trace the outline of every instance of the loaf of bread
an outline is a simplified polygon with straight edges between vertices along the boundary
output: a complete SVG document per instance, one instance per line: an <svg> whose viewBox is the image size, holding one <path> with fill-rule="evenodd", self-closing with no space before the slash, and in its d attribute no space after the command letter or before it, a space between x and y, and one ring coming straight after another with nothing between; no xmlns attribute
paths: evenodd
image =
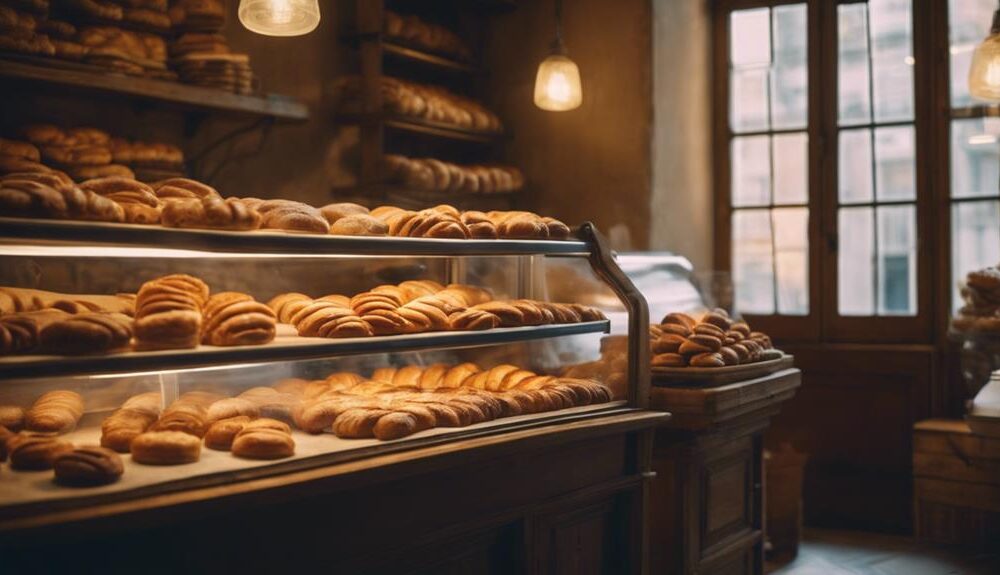
<svg viewBox="0 0 1000 575"><path fill-rule="evenodd" d="M40 331L40 348L51 353L66 355L70 354L107 353L128 348L132 338L132 318L120 313L89 312L70 316L50 323Z"/></svg>
<svg viewBox="0 0 1000 575"><path fill-rule="evenodd" d="M274 339L276 331L276 320L274 312L266 305L256 301L249 295L236 292L221 292L210 297L206 302L203 313L202 343L220 346L247 345L259 345L268 343Z"/></svg>
<svg viewBox="0 0 1000 575"><path fill-rule="evenodd" d="M39 347L41 340L41 333L47 326L73 316L71 316L62 310L52 309L47 310L7 313L0 315L0 355L9 355L34 351Z"/></svg>
<svg viewBox="0 0 1000 575"><path fill-rule="evenodd" d="M154 465L174 465L195 462L200 458L201 440L196 436L179 431L149 431L138 436L132 441L131 448L132 460L138 463Z"/></svg>
<svg viewBox="0 0 1000 575"><path fill-rule="evenodd" d="M66 433L74 429L84 413L84 405L83 398L76 392L65 390L47 392L39 397L25 415L25 425L28 430L40 432Z"/></svg>
<svg viewBox="0 0 1000 575"><path fill-rule="evenodd" d="M261 214L237 198L223 198L209 195L201 198L194 198L167 200L164 205L161 216L162 224L167 227L233 230L253 230L261 227L262 219ZM160 190L170 188L166 186Z"/></svg>
<svg viewBox="0 0 1000 575"><path fill-rule="evenodd" d="M82 446L69 451L60 452L53 460L54 477L57 483L73 486L92 486L108 484L117 481L122 475L124 471L123 463L119 455L110 449L94 446Z"/></svg>
<svg viewBox="0 0 1000 575"><path fill-rule="evenodd" d="M264 459L268 460L286 458L294 455L295 445L289 426L280 421L265 418L252 421L248 423L237 433L232 442L231 449L234 456L251 459Z"/></svg>
<svg viewBox="0 0 1000 575"><path fill-rule="evenodd" d="M446 193L484 194L516 192L524 187L524 179L522 172L515 167L474 165L464 166L441 161L433 158L409 158L397 155L386 155L383 159L383 169L387 182L417 190Z"/></svg>
<svg viewBox="0 0 1000 575"><path fill-rule="evenodd" d="M10 462L11 468L17 470L42 470L51 469L56 458L64 453L72 451L74 447L72 443L58 438L55 434L45 433L22 432L6 440L6 449Z"/></svg>
<svg viewBox="0 0 1000 575"><path fill-rule="evenodd" d="M268 229L278 229L293 232L328 234L329 230L329 224L321 212L315 208L304 203L287 200L263 200L256 198L244 198L243 203L258 211L262 215L261 228Z"/></svg>
<svg viewBox="0 0 1000 575"><path fill-rule="evenodd" d="M85 181L80 184L80 188L94 193L114 201L122 207L125 213L125 221L129 223L142 224L154 224L159 223L163 206L163 202L155 195L151 187L139 181L124 177L104 177Z"/></svg>
<svg viewBox="0 0 1000 575"><path fill-rule="evenodd" d="M137 349L148 349L192 348L197 346L200 339L202 322L202 310L209 297L209 288L199 279L185 274L173 274L144 283L137 294L136 307L136 317L134 327Z"/></svg>

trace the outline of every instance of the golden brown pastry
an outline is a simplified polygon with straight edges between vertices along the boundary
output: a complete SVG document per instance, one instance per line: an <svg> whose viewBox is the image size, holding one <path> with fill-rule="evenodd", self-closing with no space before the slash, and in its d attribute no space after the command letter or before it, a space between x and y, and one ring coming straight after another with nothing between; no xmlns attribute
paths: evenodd
<svg viewBox="0 0 1000 575"><path fill-rule="evenodd" d="M40 345L41 333L45 327L73 316L71 316L62 310L46 309L45 310L8 313L0 316L0 355L5 355L28 352L34 350Z"/></svg>
<svg viewBox="0 0 1000 575"><path fill-rule="evenodd" d="M348 216L361 215L369 215L369 210L365 207L355 203L344 202L342 203L333 203L323 206L318 209L327 221L331 225Z"/></svg>
<svg viewBox="0 0 1000 575"><path fill-rule="evenodd" d="M179 431L199 438L203 437L208 427L208 418L206 408L195 403L178 400L163 411L159 418L149 429L153 431Z"/></svg>
<svg viewBox="0 0 1000 575"><path fill-rule="evenodd" d="M84 405L83 398L76 392L65 390L59 390L46 393L39 397L25 415L25 425L29 431L65 433L74 429L82 416L84 411Z"/></svg>
<svg viewBox="0 0 1000 575"><path fill-rule="evenodd" d="M262 217L257 211L236 198L223 199L216 196L207 196L202 198L179 199L166 201L162 210L161 219L163 225L168 227L234 230L253 230L261 227Z"/></svg>
<svg viewBox="0 0 1000 575"><path fill-rule="evenodd" d="M306 204L289 200L257 200L250 198L243 201L258 210L262 216L261 228L268 229L280 229L286 231L325 234L329 233L329 224L320 211Z"/></svg>
<svg viewBox="0 0 1000 575"><path fill-rule="evenodd" d="M10 431L16 433L20 431L24 428L25 414L23 408L15 405L0 405L0 425Z"/></svg>
<svg viewBox="0 0 1000 575"><path fill-rule="evenodd" d="M175 465L196 462L200 457L201 441L198 437L179 431L150 431L140 435L134 439L131 445L132 460L138 463L154 465Z"/></svg>
<svg viewBox="0 0 1000 575"><path fill-rule="evenodd" d="M236 397L223 399L215 402L210 405L207 412L207 418L210 424L220 420L233 418L239 416L246 416L248 420L260 417L260 410L257 404L245 398Z"/></svg>
<svg viewBox="0 0 1000 575"><path fill-rule="evenodd" d="M294 456L295 444L290 431L266 426L248 424L237 434L232 443L231 450L234 456L251 459L279 459Z"/></svg>
<svg viewBox="0 0 1000 575"><path fill-rule="evenodd" d="M336 419L333 424L334 433L341 438L367 438L374 437L373 430L379 419L390 412L384 409L352 408L341 413Z"/></svg>
<svg viewBox="0 0 1000 575"><path fill-rule="evenodd" d="M315 300L303 307L290 318L290 323L295 326L299 335L306 337L324 337L328 338L361 337L371 336L374 332L372 326L364 320L351 308L329 301Z"/></svg>
<svg viewBox="0 0 1000 575"><path fill-rule="evenodd" d="M40 162L41 160L39 149L34 145L28 142L19 141L2 138L0 138L0 156L4 156L22 159L34 162Z"/></svg>
<svg viewBox="0 0 1000 575"><path fill-rule="evenodd" d="M158 414L145 410L124 407L116 411L102 422L101 446L123 453L129 452L132 441L139 435L145 432L158 419Z"/></svg>
<svg viewBox="0 0 1000 575"><path fill-rule="evenodd" d="M63 453L73 450L73 444L58 438L55 434L22 432L7 440L6 445L7 453L10 459L12 469L21 470L42 470L51 469L54 459Z"/></svg>
<svg viewBox="0 0 1000 575"><path fill-rule="evenodd" d="M140 288L136 302L136 317L134 327L137 349L153 349L192 348L197 346L200 336L202 321L202 309L209 297L209 288L198 278L182 274L174 274L147 282Z"/></svg>
<svg viewBox="0 0 1000 575"><path fill-rule="evenodd" d="M355 214L342 217L330 225L329 234L334 235L361 236L386 236L390 227L382 221L367 214Z"/></svg>
<svg viewBox="0 0 1000 575"><path fill-rule="evenodd" d="M267 306L254 300L250 295L235 292L222 292L209 298L204 308L202 343L220 346L245 345L263 345L273 340L276 332L276 320L274 312Z"/></svg>
<svg viewBox="0 0 1000 575"><path fill-rule="evenodd" d="M290 323L293 316L303 308L313 302L312 298L304 294L294 293L290 293L280 294L268 301L268 307L272 309L276 316L277 320L283 323Z"/></svg>
<svg viewBox="0 0 1000 575"><path fill-rule="evenodd" d="M215 421L209 428L206 433L204 439L205 446L213 450L228 451L232 448L233 441L238 433L252 420L249 416L242 415L232 417Z"/></svg>
<svg viewBox="0 0 1000 575"><path fill-rule="evenodd" d="M170 179L154 182L151 187L158 198L163 199L189 199L222 198L216 189L203 183L186 178L170 178Z"/></svg>
<svg viewBox="0 0 1000 575"><path fill-rule="evenodd" d="M108 484L117 481L124 472L123 462L117 453L109 449L95 446L82 446L69 451L61 452L54 458L53 465L56 482L64 485L77 486L92 486Z"/></svg>
<svg viewBox="0 0 1000 575"><path fill-rule="evenodd" d="M276 419L285 422L292 422L294 412L302 402L302 398L296 394L284 393L268 387L251 388L237 397L249 400L257 405L262 419Z"/></svg>
<svg viewBox="0 0 1000 575"><path fill-rule="evenodd" d="M91 312L78 314L51 323L42 329L39 336L41 348L51 353L62 354L107 353L128 348L132 337L132 319L124 314L114 313Z"/></svg>
<svg viewBox="0 0 1000 575"><path fill-rule="evenodd" d="M149 186L133 179L122 177L104 177L86 180L80 184L80 188L113 200L123 208L126 222L138 224L155 224L160 222L162 203Z"/></svg>

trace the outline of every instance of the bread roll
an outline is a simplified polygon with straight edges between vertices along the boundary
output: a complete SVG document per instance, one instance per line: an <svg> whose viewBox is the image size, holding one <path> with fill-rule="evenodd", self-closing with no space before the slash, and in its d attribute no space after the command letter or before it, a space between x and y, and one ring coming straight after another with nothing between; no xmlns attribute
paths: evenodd
<svg viewBox="0 0 1000 575"><path fill-rule="evenodd" d="M65 390L47 392L39 397L25 415L26 428L31 431L61 433L65 433L73 430L83 415L84 409L83 398L76 392Z"/></svg>

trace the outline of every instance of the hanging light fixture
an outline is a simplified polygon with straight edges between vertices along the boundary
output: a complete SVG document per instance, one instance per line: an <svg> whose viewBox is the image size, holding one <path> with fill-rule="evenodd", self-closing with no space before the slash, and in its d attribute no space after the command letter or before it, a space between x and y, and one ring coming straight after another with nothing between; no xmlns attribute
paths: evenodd
<svg viewBox="0 0 1000 575"><path fill-rule="evenodd" d="M537 71L534 94L534 104L543 110L554 111L566 111L574 109L580 106L582 102L582 90L579 69L575 62L568 57L562 38L562 0L555 0L556 14L556 37L552 44L550 56L541 62Z"/></svg>
<svg viewBox="0 0 1000 575"><path fill-rule="evenodd" d="M990 33L988 37L976 47L972 60L969 73L969 91L971 96L977 99L992 101L1000 101L1000 8L994 14Z"/></svg>
<svg viewBox="0 0 1000 575"><path fill-rule="evenodd" d="M242 24L249 30L263 35L276 36L295 36L307 34L312 31L318 26L320 19L320 13L318 0L240 0L238 16Z"/></svg>

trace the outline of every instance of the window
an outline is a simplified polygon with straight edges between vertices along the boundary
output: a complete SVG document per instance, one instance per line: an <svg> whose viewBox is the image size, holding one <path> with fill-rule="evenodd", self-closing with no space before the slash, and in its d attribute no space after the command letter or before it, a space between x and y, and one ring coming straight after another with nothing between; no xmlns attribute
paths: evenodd
<svg viewBox="0 0 1000 575"><path fill-rule="evenodd" d="M1000 262L1000 142L1000 122L996 108L974 102L968 94L967 73L975 46L988 34L993 11L997 8L995 0L949 0L950 101L950 188L951 208L952 310L962 305L958 286L967 272Z"/></svg>
<svg viewBox="0 0 1000 575"><path fill-rule="evenodd" d="M805 3L770 8L739 10L731 13L729 23L731 34L729 58L731 190L732 267L739 309L747 313L801 316L809 313L809 275L808 138L807 11Z"/></svg>

